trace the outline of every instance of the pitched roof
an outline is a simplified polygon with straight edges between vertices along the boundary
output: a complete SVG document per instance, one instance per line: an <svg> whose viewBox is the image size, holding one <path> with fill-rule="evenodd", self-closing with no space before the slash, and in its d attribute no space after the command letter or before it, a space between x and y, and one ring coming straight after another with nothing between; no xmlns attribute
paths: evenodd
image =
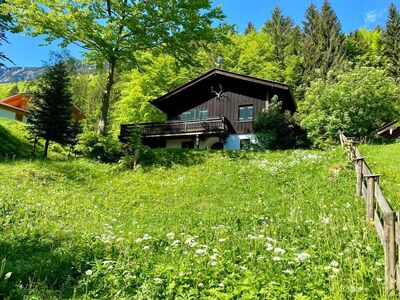
<svg viewBox="0 0 400 300"><path fill-rule="evenodd" d="M400 120L396 120L394 121L389 123L383 126L377 130L376 131L375 133L385 138L395 138L400 137Z"/></svg>
<svg viewBox="0 0 400 300"><path fill-rule="evenodd" d="M150 102L154 105L162 110L163 110L167 101L177 95L182 93L192 88L202 82L207 80L211 78L220 76L229 79L238 80L252 84L274 88L283 90L290 94L291 101L293 100L292 95L291 97L289 86L286 84L245 75L240 74L218 69L212 69L183 85L165 94L158 98L151 101Z"/></svg>
<svg viewBox="0 0 400 300"><path fill-rule="evenodd" d="M21 93L9 97L0 101L0 106L11 108L15 110L18 110L25 113L29 113L29 103L33 98L33 94L27 93ZM74 119L79 120L86 118L85 114L83 112L77 105L73 104L72 109L72 115Z"/></svg>
<svg viewBox="0 0 400 300"><path fill-rule="evenodd" d="M30 112L24 109L22 109L18 107L16 107L12 105L10 105L6 103L0 102L0 108L2 108L8 110L20 112L27 113L28 113Z"/></svg>

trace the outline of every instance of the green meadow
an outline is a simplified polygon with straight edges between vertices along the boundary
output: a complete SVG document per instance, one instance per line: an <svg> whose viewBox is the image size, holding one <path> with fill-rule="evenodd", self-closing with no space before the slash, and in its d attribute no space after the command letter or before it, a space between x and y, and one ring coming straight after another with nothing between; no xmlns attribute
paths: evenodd
<svg viewBox="0 0 400 300"><path fill-rule="evenodd" d="M360 150L363 156L365 157L368 164L371 168L373 172L381 175L380 179L380 183L385 195L395 211L400 211L400 142L391 144L375 145L361 145Z"/></svg>
<svg viewBox="0 0 400 300"><path fill-rule="evenodd" d="M11 299L284 299L371 299L384 298L383 265L383 251L374 229L365 226L365 208L362 200L354 196L354 171L348 166L342 149L327 151L239 152L159 151L155 164L139 166L135 171L121 171L117 166L91 162L84 159L20 160L7 159L0 162L0 258L3 262L0 269L0 297Z"/></svg>

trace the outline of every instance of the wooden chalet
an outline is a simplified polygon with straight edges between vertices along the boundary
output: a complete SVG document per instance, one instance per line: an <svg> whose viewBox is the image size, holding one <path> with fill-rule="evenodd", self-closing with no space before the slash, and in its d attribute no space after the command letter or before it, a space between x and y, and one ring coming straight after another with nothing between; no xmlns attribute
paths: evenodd
<svg viewBox="0 0 400 300"><path fill-rule="evenodd" d="M253 127L253 120L263 109L267 108L273 96L277 95L282 102L284 109L294 112L296 107L288 85L276 82L239 74L217 69L213 69L178 88L150 102L165 113L168 121L139 124L127 124L121 125L120 140L125 142L133 128L138 128L142 134L144 143L152 147L212 149L227 149L238 150L249 144L254 142Z"/></svg>
<svg viewBox="0 0 400 300"><path fill-rule="evenodd" d="M385 125L376 131L376 134L380 136L381 137L388 139L395 139L400 138L400 120L397 120Z"/></svg>
<svg viewBox="0 0 400 300"><path fill-rule="evenodd" d="M29 93L21 93L9 97L0 101L0 117L17 120L26 123L28 122L28 117L30 112L29 110L31 102L33 99L33 95ZM86 117L82 110L77 106L73 104L71 111L72 121L80 121Z"/></svg>

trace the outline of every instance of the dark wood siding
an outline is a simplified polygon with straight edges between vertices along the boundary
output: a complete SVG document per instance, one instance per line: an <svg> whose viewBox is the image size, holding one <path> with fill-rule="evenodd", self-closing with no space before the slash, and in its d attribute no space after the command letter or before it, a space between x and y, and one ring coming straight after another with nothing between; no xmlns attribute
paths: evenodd
<svg viewBox="0 0 400 300"><path fill-rule="evenodd" d="M219 99L216 97L211 98L211 99L190 109L203 110L208 110L208 116L212 118L213 117L226 117L230 122L233 128L236 133L243 133L252 132L252 121L239 121L239 107L243 105L253 105L253 116L257 116L267 105L267 101L232 92L225 92L223 97ZM171 116L169 120L174 120L179 119L179 115L177 116Z"/></svg>

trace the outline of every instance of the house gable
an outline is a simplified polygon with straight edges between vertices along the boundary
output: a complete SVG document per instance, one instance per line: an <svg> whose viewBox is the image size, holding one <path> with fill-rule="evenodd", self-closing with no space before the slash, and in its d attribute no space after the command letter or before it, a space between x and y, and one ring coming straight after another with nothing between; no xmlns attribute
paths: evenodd
<svg viewBox="0 0 400 300"><path fill-rule="evenodd" d="M182 113L192 110L196 112L207 112L207 117L224 117L228 119L232 126L234 132L243 133L252 131L252 119L240 120L239 115L240 107L251 106L254 118L266 107L273 96L277 95L282 102L285 110L295 111L296 107L288 86L284 84L219 70L211 70L203 75L151 102L154 105L166 113L168 120L182 120Z"/></svg>

